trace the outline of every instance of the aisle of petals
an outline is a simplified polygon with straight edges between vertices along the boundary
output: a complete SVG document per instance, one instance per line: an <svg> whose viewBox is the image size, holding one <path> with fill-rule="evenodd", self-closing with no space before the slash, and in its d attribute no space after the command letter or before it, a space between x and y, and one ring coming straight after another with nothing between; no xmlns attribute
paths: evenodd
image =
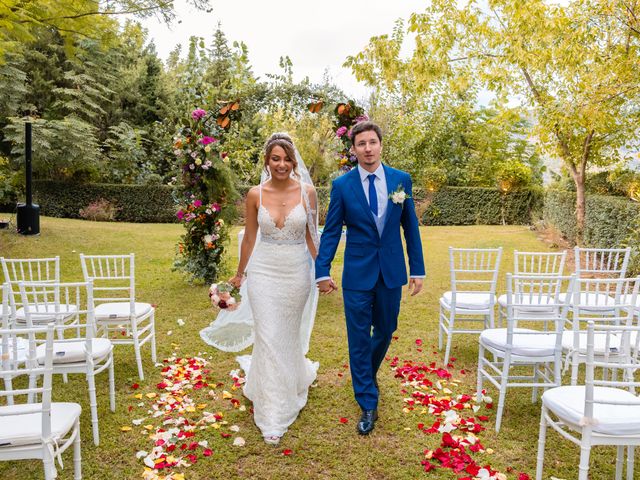
<svg viewBox="0 0 640 480"><path fill-rule="evenodd" d="M480 403L476 402L475 394L457 393L462 382L454 378L449 370L436 366L435 362L427 364L410 360L400 362L395 356L390 362L396 378L402 381L404 399L403 410L405 414L418 416L421 420L416 427L425 434L441 436L440 446L434 450L424 450L422 464L425 472L440 468L449 469L456 474L458 480L507 480L507 475L492 468L488 463L480 462L478 457L493 453L492 449L484 447L478 435L486 428L483 424L489 420L488 416L479 414L481 409L492 409L491 397L483 395ZM519 472L514 478L518 480L529 480L529 475ZM422 342L417 339L416 344L420 347Z"/></svg>
<svg viewBox="0 0 640 480"><path fill-rule="evenodd" d="M129 407L130 411L135 413L140 409L145 410L145 417L131 420L133 427L129 426L120 427L123 432L129 432L138 426L141 434L148 437L151 449L138 451L136 455L145 465L142 478L146 480L184 480L185 476L184 470L197 462L200 458L213 456L214 452L207 439L203 439L207 430L214 429L219 430L220 438L227 439L233 437L233 446L244 446L245 442L243 438L235 435L241 430L238 426L229 424L224 418L223 411L209 412L210 401L229 401L229 408L245 410L244 406L229 391L216 392L214 388L223 387L222 383L210 385L207 378L207 361L199 357L183 357L174 356L164 360L161 372L163 380L155 386L157 390L145 393L135 393L132 398L139 402ZM235 382L231 387L234 391L239 385ZM138 391L139 385L133 384L132 388Z"/></svg>

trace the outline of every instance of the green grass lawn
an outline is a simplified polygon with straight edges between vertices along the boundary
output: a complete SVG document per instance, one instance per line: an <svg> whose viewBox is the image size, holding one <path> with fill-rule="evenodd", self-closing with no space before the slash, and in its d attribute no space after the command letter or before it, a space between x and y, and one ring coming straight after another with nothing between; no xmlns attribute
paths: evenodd
<svg viewBox="0 0 640 480"><path fill-rule="evenodd" d="M233 390L229 372L237 367L233 354L218 351L204 344L197 333L215 317L206 295L207 287L187 285L179 273L171 271L175 244L183 228L179 225L102 223L41 217L41 236L25 238L5 230L0 231L0 255L8 257L39 257L60 255L63 281L81 280L79 253L94 254L136 253L137 299L157 305L156 322L159 360L177 351L179 355L202 355L210 361L210 383L224 383L214 388L217 398L194 392L210 411L221 411L229 424L237 425L247 445L238 448L212 428L203 432L199 438L207 440L214 454L183 470L187 479L232 478L321 478L408 479L413 478L458 479L449 469L423 473L420 463L425 449L439 447L440 435L424 435L415 425L434 422L414 412L404 414L402 386L386 363L379 374L381 388L380 419L372 436L359 437L354 428L360 411L353 397L347 368L348 358L341 294L321 298L308 357L321 363L317 382L310 392L308 404L277 448L264 444L248 410L240 411L219 395L225 389L249 407L239 390ZM72 376L66 385L55 376L54 400L81 402L83 475L88 479L140 479L145 465L134 456L137 451L152 449L147 431L139 426L123 433L121 426L131 426L132 419L145 417L147 398L136 399L133 394L153 392L161 377L158 369L152 365L147 346L143 350L146 378L138 391L130 387L138 381L132 348L120 346L115 351L117 406L115 414L108 410L108 385L106 372L97 377L101 446L93 446L86 383L80 375ZM423 294L403 298L396 341L392 342L389 355L409 360L441 363L442 355L436 349L438 297L449 288L448 247L504 247L499 288L504 290L504 276L513 266L513 249L535 251L549 249L529 228L520 226L424 227L421 229L428 275ZM478 456L480 464L487 464L515 479L518 471L534 475L540 404L530 404L530 390L509 390L501 434L492 431L493 413L487 430L480 434L483 444L494 451ZM545 477L576 478L578 448L549 431ZM474 393L477 358L477 339L471 335L454 337L455 376L463 382L455 393ZM43 477L40 461L0 462L1 479L35 479ZM591 479L613 478L615 449L599 447L592 454ZM59 478L72 479L72 458L70 449L64 456L65 470L59 470ZM230 248L229 271L235 267L237 246L234 241ZM340 251L332 274L339 279L342 257ZM414 341L423 339L422 353ZM291 456L282 455L284 449L292 450ZM144 421L157 426L157 418ZM348 424L339 423L340 417L348 418ZM176 319L184 319L185 326L179 326Z"/></svg>

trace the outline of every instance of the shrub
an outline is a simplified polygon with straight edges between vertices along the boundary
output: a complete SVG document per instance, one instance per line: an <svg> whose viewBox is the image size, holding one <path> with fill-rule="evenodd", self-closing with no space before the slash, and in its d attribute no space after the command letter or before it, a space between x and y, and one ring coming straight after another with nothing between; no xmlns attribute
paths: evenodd
<svg viewBox="0 0 640 480"><path fill-rule="evenodd" d="M118 210L118 208L106 199L100 198L99 200L92 202L85 208L78 211L81 218L94 221L114 221Z"/></svg>
<svg viewBox="0 0 640 480"><path fill-rule="evenodd" d="M177 222L175 202L172 195L173 188L163 185L126 185L96 184L90 183L84 184L55 181L43 181L39 180L33 182L35 202L39 204L43 215L67 218L80 218L79 207L85 206L100 199L105 199L117 208L114 221L122 221L138 223L168 223Z"/></svg>
<svg viewBox="0 0 640 480"><path fill-rule="evenodd" d="M511 161L506 161L499 164L497 169L496 178L499 189L505 192L521 189L531 184L533 179L533 174L530 166L518 161L513 160Z"/></svg>
<svg viewBox="0 0 640 480"><path fill-rule="evenodd" d="M585 225L583 242L586 247L613 248L623 246L628 246L632 248L632 257L629 269L629 274L634 275L640 273L640 204L622 197L592 195L586 197L586 206ZM545 195L544 212L545 224L554 226L568 241L576 243L575 193L549 189Z"/></svg>
<svg viewBox="0 0 640 480"><path fill-rule="evenodd" d="M476 187L443 187L439 191L432 193L431 201L421 218L422 223L426 225L444 225L509 224L522 225L531 224L542 209L542 203L543 195L540 189L527 189L505 193L496 189ZM414 200L418 202L425 199L428 192L418 188L414 188Z"/></svg>
<svg viewBox="0 0 640 480"><path fill-rule="evenodd" d="M422 169L420 181L421 186L427 191L432 192L439 190L446 182L447 178L446 172L443 168L436 166L427 166Z"/></svg>

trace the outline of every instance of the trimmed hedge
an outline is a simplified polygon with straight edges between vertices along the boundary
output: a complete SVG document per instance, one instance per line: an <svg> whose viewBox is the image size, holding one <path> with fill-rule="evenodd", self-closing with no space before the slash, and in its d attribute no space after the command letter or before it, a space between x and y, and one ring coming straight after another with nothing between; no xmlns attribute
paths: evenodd
<svg viewBox="0 0 640 480"><path fill-rule="evenodd" d="M609 248L615 248L625 243L637 223L640 216L640 205L626 198L613 196L587 195L583 244L588 247ZM555 227L569 242L576 243L576 234L577 230L575 214L576 193L549 189L545 196L543 219L546 223Z"/></svg>
<svg viewBox="0 0 640 480"><path fill-rule="evenodd" d="M36 203L40 204L42 214L55 217L78 218L80 209L101 198L108 200L119 208L115 221L146 223L152 222L167 223L176 221L175 213L176 209L171 187L159 185L78 184L52 181L34 181L34 198ZM413 194L419 210L423 210L421 221L427 225L524 224L530 224L541 214L543 196L540 190L534 189L517 191L505 194L496 189L472 187L444 187L433 194L418 188L414 188ZM318 195L320 224L324 223L330 196L330 186L315 187ZM246 195L250 186L241 186L237 189L243 199Z"/></svg>
<svg viewBox="0 0 640 480"><path fill-rule="evenodd" d="M118 209L115 220L119 221L139 223L170 223L178 221L175 215L176 205L172 196L172 187L161 185L131 185L97 184L93 183L85 184L38 180L33 182L34 194L34 202L40 205L42 215L67 218L80 218L79 210L86 207L92 202L103 198L114 204Z"/></svg>
<svg viewBox="0 0 640 480"><path fill-rule="evenodd" d="M435 193L426 192L419 188L414 188L413 193L414 199L418 204L418 211L423 210L422 223L426 225L465 225L488 224L516 224L521 225L530 224L542 214L543 192L536 189L518 191L505 194L496 189L471 187L444 187ZM330 187L316 187L319 206L319 223L324 224L330 198ZM238 189L244 199L251 186L242 186ZM425 210L420 204L427 206Z"/></svg>
<svg viewBox="0 0 640 480"><path fill-rule="evenodd" d="M471 225L484 224L488 225L503 224L525 225L533 223L542 213L543 192L539 189L530 189L515 191L506 194L497 189L476 187L444 187L434 193L426 192L420 189L414 189L414 198L417 203L428 202L425 210L421 218L423 225Z"/></svg>

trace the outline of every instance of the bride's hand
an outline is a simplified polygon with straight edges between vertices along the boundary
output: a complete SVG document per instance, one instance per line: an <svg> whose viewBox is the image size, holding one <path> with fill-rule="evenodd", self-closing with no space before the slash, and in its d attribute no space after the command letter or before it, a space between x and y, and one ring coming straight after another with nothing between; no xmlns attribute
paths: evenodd
<svg viewBox="0 0 640 480"><path fill-rule="evenodd" d="M241 274L236 274L236 275L228 280L228 282L232 285L237 288L240 288L241 285L243 280L243 275Z"/></svg>

